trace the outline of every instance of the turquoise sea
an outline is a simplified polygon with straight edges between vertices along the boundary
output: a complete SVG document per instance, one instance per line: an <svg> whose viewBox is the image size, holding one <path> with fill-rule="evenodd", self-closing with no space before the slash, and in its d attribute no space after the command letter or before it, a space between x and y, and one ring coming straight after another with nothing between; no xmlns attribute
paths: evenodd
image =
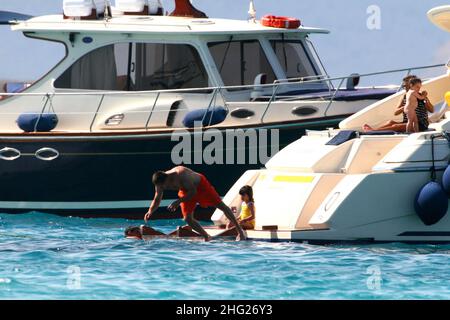
<svg viewBox="0 0 450 320"><path fill-rule="evenodd" d="M178 240L160 240L148 242L123 239L124 228L138 223L125 220L67 218L37 213L21 215L0 214L0 299L413 299L450 299L450 246L425 245L417 246L400 244L353 246L319 246L295 243L248 242L216 241L207 243ZM152 222L153 226L169 232L183 222L182 220Z"/></svg>

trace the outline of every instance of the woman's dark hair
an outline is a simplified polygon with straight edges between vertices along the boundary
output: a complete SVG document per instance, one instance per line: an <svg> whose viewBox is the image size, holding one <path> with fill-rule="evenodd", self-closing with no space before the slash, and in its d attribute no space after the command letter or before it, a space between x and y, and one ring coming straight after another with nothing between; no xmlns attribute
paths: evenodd
<svg viewBox="0 0 450 320"><path fill-rule="evenodd" d="M139 227L129 227L127 228L126 228L125 232L125 236L132 236L136 235L136 233L140 235L141 233L141 231Z"/></svg>
<svg viewBox="0 0 450 320"><path fill-rule="evenodd" d="M253 188L247 184L240 189L239 193L241 196L246 195L249 197L251 202L254 202L253 193Z"/></svg>
<svg viewBox="0 0 450 320"><path fill-rule="evenodd" d="M404 88L408 88L406 87L410 86L410 82L412 79L416 79L418 77L414 75L410 75L405 77L404 76L402 86Z"/></svg>
<svg viewBox="0 0 450 320"><path fill-rule="evenodd" d="M168 176L169 175L162 171L157 171L157 172L153 174L152 181L154 185L159 185L163 184L166 180Z"/></svg>
<svg viewBox="0 0 450 320"><path fill-rule="evenodd" d="M416 85L417 84L422 83L422 80L421 79L416 77L417 78L414 78L409 81L409 85L412 86Z"/></svg>

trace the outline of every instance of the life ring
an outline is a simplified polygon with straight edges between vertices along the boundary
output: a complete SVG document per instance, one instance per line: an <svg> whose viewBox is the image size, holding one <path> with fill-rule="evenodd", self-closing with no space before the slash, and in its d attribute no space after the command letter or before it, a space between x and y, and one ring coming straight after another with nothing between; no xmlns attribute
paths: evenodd
<svg viewBox="0 0 450 320"><path fill-rule="evenodd" d="M283 17L270 15L266 15L261 19L261 23L263 26L276 28L289 29L297 29L301 26L301 22L299 19L288 17Z"/></svg>

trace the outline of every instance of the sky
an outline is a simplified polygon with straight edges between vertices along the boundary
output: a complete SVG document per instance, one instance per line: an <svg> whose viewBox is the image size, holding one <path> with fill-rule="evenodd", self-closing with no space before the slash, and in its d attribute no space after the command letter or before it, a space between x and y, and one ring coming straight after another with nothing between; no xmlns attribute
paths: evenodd
<svg viewBox="0 0 450 320"><path fill-rule="evenodd" d="M325 28L332 32L327 35L313 35L311 38L329 75L337 77L357 73L361 74L389 70L444 63L450 58L450 34L437 28L427 19L426 12L436 6L448 4L448 0L275 0L254 0L258 17L269 14L300 18L305 26ZM25 38L21 33L13 32L6 26L0 26L0 80L32 80L37 79L57 63L64 53L63 48L58 45ZM248 19L249 0L193 0L194 5L212 17L217 18ZM0 10L13 11L35 15L62 13L62 0L0 0ZM376 77L370 81L378 84L398 83L402 73L394 76L387 75ZM173 7L173 0L162 0L166 10L170 11ZM435 71L432 75L442 73L442 69Z"/></svg>

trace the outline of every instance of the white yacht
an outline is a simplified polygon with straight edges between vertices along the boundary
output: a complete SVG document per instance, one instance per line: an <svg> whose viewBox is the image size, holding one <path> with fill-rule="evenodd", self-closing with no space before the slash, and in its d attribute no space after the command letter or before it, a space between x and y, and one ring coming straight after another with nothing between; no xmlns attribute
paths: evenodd
<svg viewBox="0 0 450 320"><path fill-rule="evenodd" d="M175 10L168 16L158 0L115 0L115 7L105 0L64 0L61 14L35 17L0 11L0 23L10 25L12 30L30 38L59 43L66 48L66 56L44 76L30 85L0 94L0 212L12 213L34 211L73 215L142 217L153 194L150 177L154 171L172 166L171 152L178 141L172 141L173 134L195 135L194 120L202 124L204 129L215 128L225 135L226 129L278 129L280 147L299 139L306 129L336 127L341 120L396 92L399 87L358 87L359 75L329 78L309 37L329 32L323 29L303 26L299 19L275 17L257 20L252 0L249 21L239 21L209 18L186 0L175 0ZM196 170L205 173L223 196L232 183L248 168L259 169L262 163L228 165L217 163L213 165L195 165Z"/></svg>
<svg viewBox="0 0 450 320"><path fill-rule="evenodd" d="M231 206L239 207L238 189L244 185L251 185L254 189L256 212L256 229L247 231L250 239L305 241L316 243L337 242L450 242L450 216L448 200L450 193L450 171L449 167L450 153L450 112L447 107L450 102L450 62L447 72L440 76L424 82L423 89L428 92L430 101L435 105L435 113L430 115L430 131L411 134L396 134L392 132L379 132L375 134L359 133L364 124L380 125L392 119L394 112L405 94L404 90L370 106L341 122L340 130L310 131L303 137L282 150L268 162L265 169L247 171L228 192L224 201ZM432 22L450 33L450 5L432 9L428 14ZM219 234L223 225L227 222L218 210L212 219L217 227L209 229L212 234Z"/></svg>

